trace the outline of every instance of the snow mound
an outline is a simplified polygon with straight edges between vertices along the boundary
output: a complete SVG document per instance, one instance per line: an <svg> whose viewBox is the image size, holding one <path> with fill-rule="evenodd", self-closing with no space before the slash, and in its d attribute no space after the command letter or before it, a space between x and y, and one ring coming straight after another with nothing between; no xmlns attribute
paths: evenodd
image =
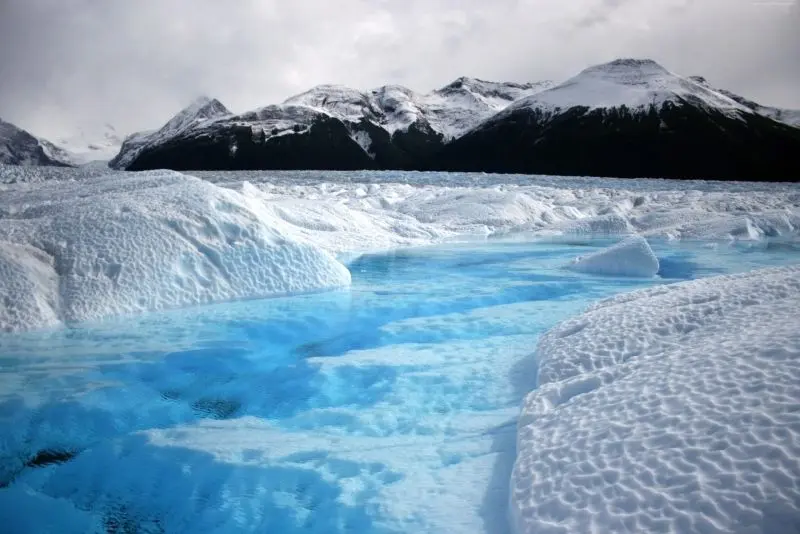
<svg viewBox="0 0 800 534"><path fill-rule="evenodd" d="M659 271L659 262L644 236L634 235L612 246L589 255L577 258L568 268L580 272L594 274L615 276L654 277Z"/></svg>
<svg viewBox="0 0 800 534"><path fill-rule="evenodd" d="M565 321L545 334L538 343L539 388L526 397L518 427L518 455L512 475L510 507L513 527L516 533L565 532L795 532L800 520L800 410L800 334L795 313L800 303L800 267L792 266L650 288L600 302L580 316Z"/></svg>
<svg viewBox="0 0 800 534"><path fill-rule="evenodd" d="M48 183L7 192L0 202L0 229L0 288L4 297L0 304L0 329L13 331L83 320L218 301L314 290L347 285L350 281L349 271L328 253L309 243L285 236L285 223L278 218L259 215L259 209L239 193L178 173L160 171L129 176L108 176L88 179L79 183Z"/></svg>

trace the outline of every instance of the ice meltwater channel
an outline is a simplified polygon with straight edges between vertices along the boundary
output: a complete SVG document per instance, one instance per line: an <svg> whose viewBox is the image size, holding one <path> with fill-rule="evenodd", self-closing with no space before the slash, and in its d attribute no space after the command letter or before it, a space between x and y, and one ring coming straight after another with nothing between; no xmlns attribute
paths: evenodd
<svg viewBox="0 0 800 534"><path fill-rule="evenodd" d="M567 269L577 256L589 257L614 241L585 238L570 242L541 240L483 241L364 255L348 262L352 286L327 292L210 305L76 325L72 328L7 334L0 337L0 418L0 514L13 532L289 532L507 532L526 529L524 498L517 500L516 514L509 523L510 483L517 452L517 422L523 400L537 384L536 346L541 334L558 323L579 315L590 303L619 293L681 281L796 262L800 253L793 245L737 245L649 240L660 267L657 277L619 277ZM536 475L527 491L542 491L543 474L534 469L516 473L515 482ZM558 527L558 507L552 504L551 527Z"/></svg>

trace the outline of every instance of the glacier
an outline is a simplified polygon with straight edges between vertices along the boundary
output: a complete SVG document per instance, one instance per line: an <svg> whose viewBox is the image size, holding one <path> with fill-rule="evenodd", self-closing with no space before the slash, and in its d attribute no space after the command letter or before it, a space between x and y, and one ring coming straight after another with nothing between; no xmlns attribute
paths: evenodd
<svg viewBox="0 0 800 534"><path fill-rule="evenodd" d="M579 256L570 264L568 268L581 272L614 276L653 277L659 273L659 261L646 239L636 234L610 247L586 256Z"/></svg>
<svg viewBox="0 0 800 534"><path fill-rule="evenodd" d="M312 173L294 172L196 173L201 179L169 170L129 174L90 167L79 169L0 167L0 241L7 243L0 258L9 299L0 309L1 329L15 331L133 313L227 300L315 290L347 285L349 274L343 262L362 253L466 239L520 235L561 237L638 235L650 239L763 242L767 240L796 240L800 232L798 193L792 185L746 184L725 191L713 182L626 181L438 173ZM652 257L633 262L632 269L659 270Z"/></svg>
<svg viewBox="0 0 800 534"><path fill-rule="evenodd" d="M390 172L116 172L100 169L0 168L0 294L0 350L0 512L17 511L8 527L24 533L56 528L63 532L141 531L432 532L709 531L783 532L800 517L797 408L800 398L795 370L800 347L794 315L800 294L797 260L800 223L800 190L794 185ZM574 270L576 253L590 265Z"/></svg>

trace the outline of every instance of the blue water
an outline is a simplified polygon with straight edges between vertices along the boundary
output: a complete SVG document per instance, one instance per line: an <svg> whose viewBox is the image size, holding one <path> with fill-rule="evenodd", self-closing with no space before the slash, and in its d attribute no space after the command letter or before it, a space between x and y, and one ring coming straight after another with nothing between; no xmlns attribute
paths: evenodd
<svg viewBox="0 0 800 534"><path fill-rule="evenodd" d="M343 291L226 304L127 318L63 330L0 336L0 516L12 532L197 532L477 532L506 533L507 486L515 452L515 420L523 396L536 386L535 344L540 333L597 299L647 286L798 261L800 252L789 245L738 247L692 243L654 245L662 266L659 278L643 280L580 275L560 268L572 258L605 244L595 241L579 244L515 241L443 246L361 257L350 264L354 285Z"/></svg>

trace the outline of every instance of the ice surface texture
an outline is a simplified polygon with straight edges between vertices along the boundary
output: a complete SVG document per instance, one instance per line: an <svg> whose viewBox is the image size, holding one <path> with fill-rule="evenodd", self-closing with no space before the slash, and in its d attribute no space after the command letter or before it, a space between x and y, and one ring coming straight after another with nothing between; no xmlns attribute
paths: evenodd
<svg viewBox="0 0 800 534"><path fill-rule="evenodd" d="M800 203L796 186L771 186L768 191L751 184L731 186L731 191L719 191L717 185L699 182L625 181L514 176L501 178L514 184L497 183L500 178L483 175L436 173L202 173L205 182L177 173L124 174L94 169L47 169L0 166L0 213L0 243L0 270L10 273L1 282L7 296L20 295L0 302L0 321L4 330L19 330L108 315L330 287L346 283L348 274L329 254L351 257L360 253L428 244L473 236L500 236L518 233L562 235L570 239L638 234L651 238L797 241L800 231ZM35 297L22 287L43 289Z"/></svg>
<svg viewBox="0 0 800 534"><path fill-rule="evenodd" d="M637 235L628 238L608 248L586 256L578 257L569 267L573 270L586 273L615 276L654 277L659 271L659 261L645 238Z"/></svg>
<svg viewBox="0 0 800 534"><path fill-rule="evenodd" d="M512 476L511 515L516 533L566 532L796 532L800 524L800 365L800 332L796 312L800 303L800 267L787 267L655 287L599 302L582 315L567 320L541 337L538 347L539 387L525 399L518 429L518 456Z"/></svg>
<svg viewBox="0 0 800 534"><path fill-rule="evenodd" d="M163 309L237 298L258 297L347 285L351 279L346 268L328 253L312 245L287 238L281 231L280 222L258 215L240 194L188 176L170 172L153 173L92 179L77 183L49 183L4 194L0 209L9 213L0 220L0 287L4 299L0 311L0 330L17 330L149 310Z"/></svg>

